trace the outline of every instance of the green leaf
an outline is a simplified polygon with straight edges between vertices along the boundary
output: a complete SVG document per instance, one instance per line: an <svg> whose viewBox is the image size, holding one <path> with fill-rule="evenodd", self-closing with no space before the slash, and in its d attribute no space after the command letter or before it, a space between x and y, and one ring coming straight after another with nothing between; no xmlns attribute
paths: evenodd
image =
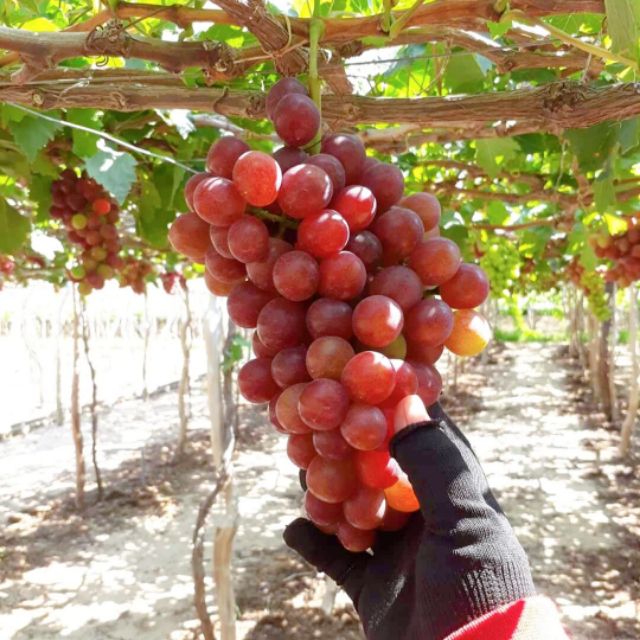
<svg viewBox="0 0 640 640"><path fill-rule="evenodd" d="M482 139L476 141L476 161L485 171L490 177L495 178L503 167L515 158L520 149L518 143L511 138L497 138L493 139Z"/></svg>
<svg viewBox="0 0 640 640"><path fill-rule="evenodd" d="M640 145L640 117L636 117L622 122L620 124L620 131L619 135L620 147L620 151L623 155Z"/></svg>
<svg viewBox="0 0 640 640"><path fill-rule="evenodd" d="M37 205L36 221L41 222L49 219L49 211L52 199L51 192L52 178L47 176L34 174L29 185L29 191L30 199Z"/></svg>
<svg viewBox="0 0 640 640"><path fill-rule="evenodd" d="M602 213L606 212L616 201L616 195L611 172L606 172L606 173L598 177L593 184L594 199L597 210Z"/></svg>
<svg viewBox="0 0 640 640"><path fill-rule="evenodd" d="M72 149L74 154L81 158L87 158L96 154L98 150L98 142L100 139L98 135L88 132L73 128L71 132L73 143ZM69 109L67 112L67 120L72 123L93 129L99 130L103 129L102 121L97 111L89 109Z"/></svg>
<svg viewBox="0 0 640 640"><path fill-rule="evenodd" d="M583 171L593 171L601 168L608 159L618 138L618 125L610 122L606 122L584 129L569 129L565 134L576 157Z"/></svg>
<svg viewBox="0 0 640 640"><path fill-rule="evenodd" d="M112 194L117 200L122 205L136 179L136 159L129 153L116 151L100 141L98 146L101 150L85 162L85 167L89 176L93 178Z"/></svg>
<svg viewBox="0 0 640 640"><path fill-rule="evenodd" d="M61 128L60 124L51 122L35 116L27 115L19 121L9 122L9 128L13 135L14 139L30 162L34 161L39 151L55 136L55 132Z"/></svg>
<svg viewBox="0 0 640 640"><path fill-rule="evenodd" d="M0 202L0 252L5 253L12 253L21 247L26 240L29 234L31 225L28 219L18 213L19 212L3 199Z"/></svg>
<svg viewBox="0 0 640 640"><path fill-rule="evenodd" d="M612 41L612 47L615 52L623 53L640 61L640 51L639 47L640 35L640 3L636 0L605 0L605 7L607 19L608 31Z"/></svg>
<svg viewBox="0 0 640 640"><path fill-rule="evenodd" d="M489 202L486 208L489 223L498 225L505 224L511 215L503 202L496 200Z"/></svg>
<svg viewBox="0 0 640 640"><path fill-rule="evenodd" d="M489 31L493 39L499 38L505 34L512 26L512 20L505 20L499 22L487 21L486 24Z"/></svg>
<svg viewBox="0 0 640 640"><path fill-rule="evenodd" d="M461 54L455 53L449 60L444 77L445 82L449 88L454 93L468 93L476 91L482 88L485 80L485 73L479 63L477 57L473 54Z"/></svg>
<svg viewBox="0 0 640 640"><path fill-rule="evenodd" d="M141 237L155 247L161 248L165 246L167 241L167 233L168 223L167 216L173 217L173 212L170 207L165 205L154 183L145 175L141 181L141 193L138 202L137 231Z"/></svg>
<svg viewBox="0 0 640 640"><path fill-rule="evenodd" d="M580 262L588 271L592 271L597 267L598 260L590 244L587 241L584 245L580 254Z"/></svg>

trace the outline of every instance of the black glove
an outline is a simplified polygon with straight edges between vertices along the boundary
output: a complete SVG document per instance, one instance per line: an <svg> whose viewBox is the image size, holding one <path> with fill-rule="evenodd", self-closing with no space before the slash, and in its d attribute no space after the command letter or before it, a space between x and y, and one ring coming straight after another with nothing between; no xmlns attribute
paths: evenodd
<svg viewBox="0 0 640 640"><path fill-rule="evenodd" d="M440 640L469 622L503 605L535 594L527 558L503 512L492 493L480 464L467 439L437 403L428 409L433 420L412 424L398 432L391 442L391 452L410 479L421 506L402 530L392 533L379 532L373 553L350 553L343 548L335 537L324 534L309 521L301 518L291 523L284 532L285 542L319 570L327 574L343 587L353 601L369 640Z"/></svg>

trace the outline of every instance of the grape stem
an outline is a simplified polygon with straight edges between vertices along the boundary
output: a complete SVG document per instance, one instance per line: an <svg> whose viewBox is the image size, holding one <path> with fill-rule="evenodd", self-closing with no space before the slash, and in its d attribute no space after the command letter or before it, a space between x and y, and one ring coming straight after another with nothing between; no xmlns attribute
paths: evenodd
<svg viewBox="0 0 640 640"><path fill-rule="evenodd" d="M294 229L297 229L297 222L287 217L276 214L271 213L266 210L255 207L249 207L250 212L256 217L261 219L279 223L283 227Z"/></svg>
<svg viewBox="0 0 640 640"><path fill-rule="evenodd" d="M313 13L310 23L309 32L309 86L310 96L313 100L321 115L321 79L318 70L319 44L320 39L324 31L324 23L320 15L321 0L314 0ZM315 154L319 152L320 148L321 130L319 130L309 148L310 153Z"/></svg>

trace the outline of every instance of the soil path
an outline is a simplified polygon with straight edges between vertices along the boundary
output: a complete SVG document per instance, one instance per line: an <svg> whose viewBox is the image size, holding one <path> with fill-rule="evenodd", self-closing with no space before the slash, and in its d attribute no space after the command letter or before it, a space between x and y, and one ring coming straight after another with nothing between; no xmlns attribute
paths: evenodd
<svg viewBox="0 0 640 640"><path fill-rule="evenodd" d="M179 465L171 464L171 445L176 426L175 393L117 406L104 418L108 496L102 504L91 507L85 519L75 516L69 495L71 448L67 431L51 426L22 438L1 442L0 514L0 640L184 640L198 638L191 599L190 540L197 507L209 488L211 473L207 452L205 420L194 420L191 453ZM639 637L640 481L637 467L620 465L614 458L615 435L590 421L593 414L575 390L573 368L560 347L523 345L501 348L482 366L474 364L459 381L460 392L447 408L467 432L485 466L489 479L529 554L539 589L554 598L576 640L609 640ZM239 613L239 640L292 640L296 639L355 640L361 637L354 613L341 595L336 613L327 616L320 607L325 582L283 546L280 532L299 512L298 476L284 454L285 442L266 426L264 412L244 410L237 463L241 524L237 539L235 568ZM204 415L204 395L199 385L194 392L195 415ZM596 465L592 443L601 444L601 464ZM144 467L138 446L145 444Z"/></svg>

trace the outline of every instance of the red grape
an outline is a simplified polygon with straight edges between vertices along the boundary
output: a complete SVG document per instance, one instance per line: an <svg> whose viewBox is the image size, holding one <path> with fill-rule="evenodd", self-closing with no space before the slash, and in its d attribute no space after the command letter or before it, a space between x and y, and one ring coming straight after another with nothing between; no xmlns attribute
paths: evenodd
<svg viewBox="0 0 640 640"><path fill-rule="evenodd" d="M417 373L411 364L401 359L392 359L391 361L396 373L396 380L393 392L389 398L385 401L385 405L395 406L400 400L408 395L412 395L417 393L419 384Z"/></svg>
<svg viewBox="0 0 640 640"><path fill-rule="evenodd" d="M210 292L214 295L223 297L228 295L233 289L236 285L233 283L223 282L215 278L207 271L205 271L204 276L205 285Z"/></svg>
<svg viewBox="0 0 640 640"><path fill-rule="evenodd" d="M310 345L306 354L306 367L312 378L328 378L336 380L340 380L341 375L345 365L354 355L354 350L350 343L346 340L340 337L334 336L325 336L315 339Z"/></svg>
<svg viewBox="0 0 640 640"><path fill-rule="evenodd" d="M437 237L425 240L417 245L409 259L409 265L418 275L425 286L431 287L440 285L453 277L460 266L461 256L458 246L452 240Z"/></svg>
<svg viewBox="0 0 640 640"><path fill-rule="evenodd" d="M318 338L324 336L334 336L343 338L346 340L350 339L352 335L352 308L348 303L330 298L319 298L311 304L307 311L306 322L308 330L312 338Z"/></svg>
<svg viewBox="0 0 640 640"><path fill-rule="evenodd" d="M346 180L349 184L356 182L362 172L366 157L364 145L360 139L355 135L338 133L326 136L322 139L321 148L322 154L328 154L338 159L344 169Z"/></svg>
<svg viewBox="0 0 640 640"><path fill-rule="evenodd" d="M385 163L379 163L366 170L359 179L359 183L364 186L369 188L373 193L377 202L378 213L383 213L398 202L402 196L404 188L404 179L402 173L398 167Z"/></svg>
<svg viewBox="0 0 640 640"><path fill-rule="evenodd" d="M320 114L315 104L308 96L298 93L289 93L279 100L274 110L272 119L278 136L289 146L300 147L305 145L312 141L320 129Z"/></svg>
<svg viewBox="0 0 640 640"><path fill-rule="evenodd" d="M310 377L305 365L306 353L307 351L305 346L301 345L296 347L291 347L284 349L274 356L271 366L272 377L279 386L283 388L310 380Z"/></svg>
<svg viewBox="0 0 640 640"><path fill-rule="evenodd" d="M284 146L274 152L273 157L279 165L283 174L291 168L299 164L305 163L309 157L305 151L296 147L290 147Z"/></svg>
<svg viewBox="0 0 640 640"><path fill-rule="evenodd" d="M292 434L288 436L287 447L287 455L293 464L302 469L307 469L312 460L316 457L316 451L314 447L312 434Z"/></svg>
<svg viewBox="0 0 640 640"><path fill-rule="evenodd" d="M194 211L193 198L196 187L205 179L213 176L207 172L203 172L192 175L186 183L184 189L184 194L185 200L190 211ZM101 202L96 200L93 204L93 208L94 212L99 214L101 211L95 211L96 206L96 202ZM103 213L108 213L111 208L109 204L109 208ZM106 205L104 205L104 209L106 209Z"/></svg>
<svg viewBox="0 0 640 640"><path fill-rule="evenodd" d="M371 530L364 530L353 527L348 522L339 522L336 534L340 542L345 549L354 553L364 552L375 544L375 531Z"/></svg>
<svg viewBox="0 0 640 640"><path fill-rule="evenodd" d="M277 419L282 426L288 433L299 434L307 434L311 433L311 429L301 419L298 408L300 396L308 383L300 383L291 386L284 390L279 396L277 400L275 410Z"/></svg>
<svg viewBox="0 0 640 640"><path fill-rule="evenodd" d="M205 221L216 226L229 226L243 215L247 204L238 191L234 183L227 179L218 177L213 177L202 180L195 190L193 200L196 213Z"/></svg>
<svg viewBox="0 0 640 640"><path fill-rule="evenodd" d="M303 84L296 79L291 77L283 77L272 86L267 95L265 106L267 115L269 119L273 119L275 110L279 102L285 95L294 94L308 95L308 90Z"/></svg>
<svg viewBox="0 0 640 640"><path fill-rule="evenodd" d="M409 341L408 343L407 354L408 358L425 364L433 364L439 360L444 350L444 346L441 345L433 347L424 343Z"/></svg>
<svg viewBox="0 0 640 640"><path fill-rule="evenodd" d="M287 433L278 420L275 412L276 404L280 394L278 394L271 398L268 404L268 411L269 419L273 427L280 433L285 434Z"/></svg>
<svg viewBox="0 0 640 640"><path fill-rule="evenodd" d="M324 170L314 165L304 163L293 167L284 174L280 191L278 197L278 203L284 213L294 218L300 219L313 215L318 215L327 205L331 199L333 188L330 178Z"/></svg>
<svg viewBox="0 0 640 640"><path fill-rule="evenodd" d="M453 326L453 314L450 307L446 303L436 298L432 297L421 301L408 312L405 323L405 334L410 340L423 343L432 346L437 346L444 343L451 333Z"/></svg>
<svg viewBox="0 0 640 640"><path fill-rule="evenodd" d="M229 249L228 242L228 235L230 227L218 227L211 225L209 228L209 234L211 242L213 246L219 254L226 258L234 258Z"/></svg>
<svg viewBox="0 0 640 640"><path fill-rule="evenodd" d="M228 231L227 242L229 250L233 257L237 260L243 263L247 263L260 262L268 259L270 246L269 241L269 232L264 222L250 215L245 215L230 226Z"/></svg>
<svg viewBox="0 0 640 640"><path fill-rule="evenodd" d="M318 455L324 458L334 460L341 460L350 456L353 450L349 444L344 439L341 434L339 428L327 431L315 431L313 435L313 444Z"/></svg>
<svg viewBox="0 0 640 640"><path fill-rule="evenodd" d="M402 310L396 302L388 297L379 295L365 297L355 308L353 314L353 331L358 340L368 347L384 347L390 344L400 335L404 323Z"/></svg>
<svg viewBox="0 0 640 640"><path fill-rule="evenodd" d="M316 165L325 171L329 177L332 183L334 193L343 188L346 184L345 169L339 160L334 156L323 153L311 156L307 161L310 164Z"/></svg>
<svg viewBox="0 0 640 640"><path fill-rule="evenodd" d="M305 310L304 305L281 298L276 298L265 304L258 317L257 330L261 341L267 348L279 350L304 343L307 336L305 321Z"/></svg>
<svg viewBox="0 0 640 640"><path fill-rule="evenodd" d="M350 445L356 449L368 451L379 448L385 441L387 434L387 424L385 416L379 408L366 404L356 403L351 405L340 428L342 436Z"/></svg>
<svg viewBox="0 0 640 640"><path fill-rule="evenodd" d="M376 235L372 231L364 230L351 237L345 248L361 259L367 271L372 272L379 266L382 260L383 252L382 244Z"/></svg>
<svg viewBox="0 0 640 640"><path fill-rule="evenodd" d="M257 207L263 207L272 203L276 200L282 181L282 171L276 160L269 155L259 151L248 151L239 157L233 168L233 181L242 197L250 204Z"/></svg>
<svg viewBox="0 0 640 640"><path fill-rule="evenodd" d="M265 261L247 263L246 269L249 280L258 287L266 291L277 292L273 283L273 268L276 261L279 257L293 248L289 243L279 238L269 238L269 254Z"/></svg>
<svg viewBox="0 0 640 640"><path fill-rule="evenodd" d="M418 379L418 389L416 393L427 407L435 403L438 399L442 390L442 380L440 374L434 366L413 361L408 362L413 368Z"/></svg>
<svg viewBox="0 0 640 640"><path fill-rule="evenodd" d="M305 511L310 520L317 526L325 527L329 526L336 525L342 520L342 503L327 503L315 497L310 491L306 491L304 498Z"/></svg>
<svg viewBox="0 0 640 640"><path fill-rule="evenodd" d="M399 202L400 206L413 210L422 220L425 232L437 227L440 221L441 211L441 207L437 198L431 194L423 192L419 192L405 197Z"/></svg>
<svg viewBox="0 0 640 640"><path fill-rule="evenodd" d="M307 469L306 480L308 489L316 498L329 503L342 503L356 491L358 483L355 469L351 459L337 460L330 460L317 456L311 463Z"/></svg>
<svg viewBox="0 0 640 640"><path fill-rule="evenodd" d="M420 218L412 211L401 207L393 206L385 213L377 217L371 228L383 245L383 259L386 264L396 263L408 257L422 239L424 231Z"/></svg>
<svg viewBox="0 0 640 640"><path fill-rule="evenodd" d="M312 256L304 251L295 250L283 254L276 261L273 268L273 280L276 290L286 299L294 301L303 301L313 296L317 290L320 278L320 270L317 262Z"/></svg>
<svg viewBox="0 0 640 640"><path fill-rule="evenodd" d="M246 400L253 403L260 403L269 402L273 396L279 392L279 389L272 377L271 372L271 360L268 358L257 358L247 362L241 368L238 374L238 386L241 393Z"/></svg>
<svg viewBox="0 0 640 640"><path fill-rule="evenodd" d="M324 210L320 214L304 218L298 228L298 241L299 247L319 258L324 258L343 249L349 240L349 228L343 217L335 211L329 210Z"/></svg>
<svg viewBox="0 0 640 640"><path fill-rule="evenodd" d="M361 260L351 252L341 251L321 261L320 266L320 280L318 288L318 292L323 296L340 300L350 300L360 295L366 283L366 270Z"/></svg>
<svg viewBox="0 0 640 640"><path fill-rule="evenodd" d="M258 335L257 331L254 331L252 337L252 350L256 357L267 357L271 358L275 356L279 351L276 349L267 348L261 341ZM207 275L205 271L205 280Z"/></svg>
<svg viewBox="0 0 640 640"><path fill-rule="evenodd" d="M386 508L385 495L382 490L372 488L365 486L360 486L355 494L354 494L343 503L343 511L345 519L350 525L358 529L367 530L371 530L376 528L382 523Z"/></svg>
<svg viewBox="0 0 640 640"><path fill-rule="evenodd" d="M408 522L410 515L409 513L398 511L392 508L387 504L384 518L382 523L379 528L381 531L392 532L397 531L403 528Z"/></svg>
<svg viewBox="0 0 640 640"><path fill-rule="evenodd" d="M343 420L349 407L349 398L347 392L340 382L325 378L318 378L307 384L299 399L299 414L303 421L310 427L318 431L330 430L338 428Z"/></svg>
<svg viewBox="0 0 640 640"><path fill-rule="evenodd" d="M203 263L205 254L210 246L209 229L209 225L205 222L195 213L188 213L178 216L173 222L169 231L168 237L171 244L176 251L185 255L194 262Z"/></svg>
<svg viewBox="0 0 640 640"><path fill-rule="evenodd" d="M394 485L402 475L401 468L394 458L391 457L388 451L374 450L376 451L357 451L354 460L359 479L365 486L376 489L382 490Z"/></svg>
<svg viewBox="0 0 640 640"><path fill-rule="evenodd" d="M390 360L380 353L369 351L365 351L355 355L346 365L341 376L341 382L347 389L352 399L356 402L363 402L369 404L379 404L388 398L391 394L395 385L395 372Z"/></svg>
<svg viewBox="0 0 640 640"><path fill-rule="evenodd" d="M398 511L408 513L419 511L420 505L413 489L406 475L403 474L397 482L389 488L385 489L384 494L389 506Z"/></svg>
<svg viewBox="0 0 640 640"><path fill-rule="evenodd" d="M392 299L406 312L418 303L422 298L423 288L420 280L415 272L407 267L398 265L385 268L376 274L370 283L368 290L370 294L387 296Z"/></svg>
<svg viewBox="0 0 640 640"><path fill-rule="evenodd" d="M373 220L376 213L377 205L376 200L371 190L365 187L358 185L352 185L341 189L335 196L330 206L344 217L348 224L351 231L356 232L365 229Z"/></svg>
<svg viewBox="0 0 640 640"><path fill-rule="evenodd" d="M232 283L241 282L246 277L246 270L243 264L235 260L226 258L222 256L211 246L205 254L205 265L207 270L215 279L225 282Z"/></svg>
<svg viewBox="0 0 640 640"><path fill-rule="evenodd" d="M472 264L462 264L452 278L440 285L439 292L442 299L453 308L460 309L468 309L479 306L485 301L489 293L489 283L485 273L479 266Z"/></svg>
<svg viewBox="0 0 640 640"><path fill-rule="evenodd" d="M235 285L228 297L227 302L227 309L230 317L233 322L240 327L247 328L256 328L259 314L263 307L273 298L272 294L259 289L249 282L243 282Z"/></svg>
<svg viewBox="0 0 640 640"><path fill-rule="evenodd" d="M224 136L214 143L209 150L206 161L207 169L211 174L229 179L231 178L234 165L239 157L244 153L250 150L250 147L243 141L233 136Z"/></svg>

